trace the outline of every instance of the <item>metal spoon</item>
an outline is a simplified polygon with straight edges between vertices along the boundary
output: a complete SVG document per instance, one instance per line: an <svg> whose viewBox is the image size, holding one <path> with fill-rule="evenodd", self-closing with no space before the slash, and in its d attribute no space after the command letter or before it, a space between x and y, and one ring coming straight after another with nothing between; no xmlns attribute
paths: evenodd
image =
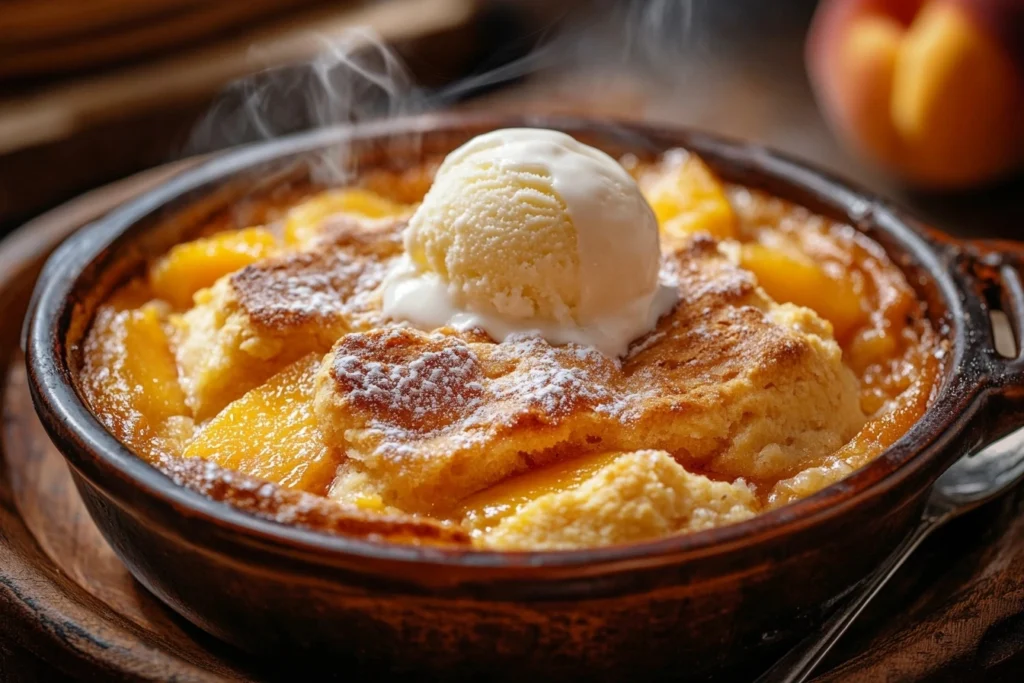
<svg viewBox="0 0 1024 683"><path fill-rule="evenodd" d="M1024 478L1024 449L1015 435L973 456L964 456L939 477L932 490L919 524L873 573L855 595L823 624L822 629L805 637L754 683L803 683L808 678L863 610L926 537L944 524L1008 492Z"/></svg>

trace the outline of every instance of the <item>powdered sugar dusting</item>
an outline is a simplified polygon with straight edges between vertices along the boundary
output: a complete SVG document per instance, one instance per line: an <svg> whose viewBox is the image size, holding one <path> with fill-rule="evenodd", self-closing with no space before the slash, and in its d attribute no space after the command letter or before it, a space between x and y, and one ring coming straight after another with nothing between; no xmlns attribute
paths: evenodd
<svg viewBox="0 0 1024 683"><path fill-rule="evenodd" d="M329 251L325 253L298 253L246 267L231 276L231 284L241 305L254 320L270 327L285 327L310 323L327 323L371 308L371 296L386 271L386 264L378 261L354 258L340 251Z"/></svg>
<svg viewBox="0 0 1024 683"><path fill-rule="evenodd" d="M446 410L453 406L458 409L472 409L479 405L483 387L479 380L480 372L476 357L465 347L450 347L435 351L428 351L406 364L384 364L376 361L366 362L364 358L352 354L337 356L334 362L334 376L347 380L353 387L347 396L356 405L371 406L375 411L408 414L413 420L422 420L430 414Z"/></svg>
<svg viewBox="0 0 1024 683"><path fill-rule="evenodd" d="M465 342L439 334L425 334L403 328L393 328L344 337L336 347L330 373L345 404L367 416L371 425L397 438L433 433L470 414L482 405L484 393L483 375L479 360Z"/></svg>
<svg viewBox="0 0 1024 683"><path fill-rule="evenodd" d="M540 411L550 417L563 416L579 409L591 409L610 404L613 400L612 392L606 385L608 374L618 365L592 348L573 344L555 348L537 336L517 335L496 347L496 358L520 363L517 370L495 381L490 389L495 399L519 403L527 410Z"/></svg>
<svg viewBox="0 0 1024 683"><path fill-rule="evenodd" d="M347 422L347 427L373 431L374 437L362 445L366 453L390 460L431 457L451 452L477 448L509 430L519 429L522 424L556 425L575 416L591 413L613 420L629 400L612 389L612 380L619 364L594 349L576 345L552 346L541 337L519 334L502 343L466 341L458 337L403 328L390 328L345 336L336 347L330 371L340 406L338 418Z"/></svg>

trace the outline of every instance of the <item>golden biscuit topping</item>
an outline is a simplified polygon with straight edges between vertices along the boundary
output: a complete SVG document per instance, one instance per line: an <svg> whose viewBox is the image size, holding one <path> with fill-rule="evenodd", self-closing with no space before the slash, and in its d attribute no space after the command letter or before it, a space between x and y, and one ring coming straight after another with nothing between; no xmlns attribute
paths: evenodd
<svg viewBox="0 0 1024 683"><path fill-rule="evenodd" d="M501 343L465 341L451 333L385 328L343 336L329 355L317 389L317 408L327 445L345 452L380 484L374 490L388 504L402 509L436 510L508 476L554 460L596 450L665 449L687 466L715 466L735 476L771 477L795 473L809 450L833 450L851 438L863 424L856 379L841 362L841 350L829 337L828 325L808 310L772 302L757 288L751 275L732 264L709 239L700 237L666 256L666 271L675 274L681 302L624 362L610 359L592 348L571 344L555 347L537 336L515 335ZM473 474L451 474L470 468Z"/></svg>
<svg viewBox="0 0 1024 683"><path fill-rule="evenodd" d="M248 266L229 276L229 281L239 305L254 324L265 328L281 330L309 325L329 325L366 306L364 296L380 283L382 271L378 264L353 258L339 251L328 252L291 254Z"/></svg>
<svg viewBox="0 0 1024 683"><path fill-rule="evenodd" d="M481 403L483 394L483 375L479 361L466 344L460 340L440 335L424 335L400 328L345 335L335 346L328 371L333 389L344 401L343 409L354 416L363 415L366 421L384 430L397 430L404 440L434 434L470 415Z"/></svg>
<svg viewBox="0 0 1024 683"><path fill-rule="evenodd" d="M146 277L129 284L100 307L83 347L81 388L104 423L141 456L159 464L179 482L261 516L335 533L502 549L570 548L628 542L733 523L820 490L877 456L925 411L938 373L940 349L914 291L880 248L856 232L764 195L723 185L694 154L672 155L631 169L662 223L660 282L672 288L675 305L617 358L577 343L556 344L522 330L497 342L481 329L415 329L382 313L382 281L403 252L402 234L424 188L422 173L374 174L373 189L347 188L313 195L288 210L283 224L209 234L158 257Z"/></svg>

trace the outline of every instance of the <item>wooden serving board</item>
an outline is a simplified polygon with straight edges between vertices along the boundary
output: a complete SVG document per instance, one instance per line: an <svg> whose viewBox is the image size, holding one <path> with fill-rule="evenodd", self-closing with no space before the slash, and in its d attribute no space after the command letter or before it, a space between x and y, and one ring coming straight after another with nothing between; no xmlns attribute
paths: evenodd
<svg viewBox="0 0 1024 683"><path fill-rule="evenodd" d="M0 437L0 681L108 680L199 681L287 679L288 673L256 666L245 657L196 629L167 609L135 582L97 531L83 507L61 456L51 445L34 414L25 383L23 358L19 349L20 323L42 260L65 236L118 204L180 170L180 165L145 173L83 197L34 221L0 243L0 309L8 323L0 327L0 368L6 369L2 393L3 427ZM938 533L910 560L830 658L820 681L922 680L1024 680L1024 498L1017 495L981 509Z"/></svg>

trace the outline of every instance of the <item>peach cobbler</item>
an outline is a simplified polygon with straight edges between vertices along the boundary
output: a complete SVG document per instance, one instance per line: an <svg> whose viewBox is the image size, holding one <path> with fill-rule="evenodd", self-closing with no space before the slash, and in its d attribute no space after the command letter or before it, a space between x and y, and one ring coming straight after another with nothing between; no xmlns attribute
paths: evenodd
<svg viewBox="0 0 1024 683"><path fill-rule="evenodd" d="M375 170L344 188L285 187L256 201L243 219L238 210L213 217L196 236L152 260L145 273L123 284L99 309L81 349L80 389L107 428L139 455L187 486L280 521L381 538L502 549L554 549L616 544L731 524L816 492L876 457L923 415L937 379L940 345L911 286L879 246L857 231L760 192L723 183L696 155L677 149L652 160L613 159L558 132L516 128L479 136L441 160L402 170Z"/></svg>

